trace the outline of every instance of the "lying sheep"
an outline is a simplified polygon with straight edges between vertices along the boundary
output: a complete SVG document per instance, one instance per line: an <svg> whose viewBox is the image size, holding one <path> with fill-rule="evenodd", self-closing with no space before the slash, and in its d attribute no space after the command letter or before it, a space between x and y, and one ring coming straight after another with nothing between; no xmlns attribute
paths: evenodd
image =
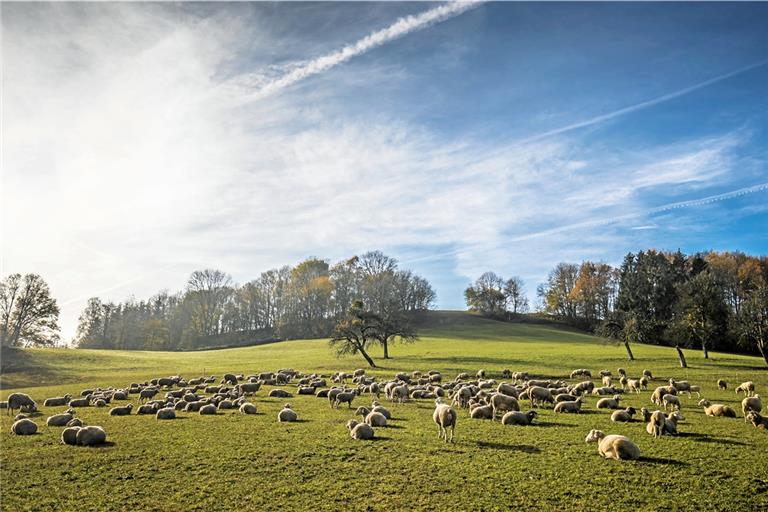
<svg viewBox="0 0 768 512"><path fill-rule="evenodd" d="M757 428L768 429L768 416L764 416L754 411L750 411L747 416L747 420L753 424Z"/></svg>
<svg viewBox="0 0 768 512"><path fill-rule="evenodd" d="M435 409L433 413L433 421L438 425L438 438L442 439L446 442L449 442L448 431L450 428L450 442L453 442L457 420L457 414L454 408L441 402L443 401L439 398L435 402Z"/></svg>
<svg viewBox="0 0 768 512"><path fill-rule="evenodd" d="M90 399L88 398L76 398L78 399L73 399L68 402L68 406L71 407L75 407L77 408L82 407L86 407L90 406Z"/></svg>
<svg viewBox="0 0 768 512"><path fill-rule="evenodd" d="M591 381L583 381L571 387L570 393L576 395L580 395L586 393L592 393L594 389L594 383Z"/></svg>
<svg viewBox="0 0 768 512"><path fill-rule="evenodd" d="M368 424L373 427L387 427L387 418L382 414L378 412L370 412L365 416L364 421L367 425Z"/></svg>
<svg viewBox="0 0 768 512"><path fill-rule="evenodd" d="M292 394L282 389L276 388L278 389L272 389L268 395L269 397L278 398L289 398L293 396Z"/></svg>
<svg viewBox="0 0 768 512"><path fill-rule="evenodd" d="M161 409L157 410L156 415L156 420L166 420L175 419L176 417L175 409L172 407L161 408Z"/></svg>
<svg viewBox="0 0 768 512"><path fill-rule="evenodd" d="M353 419L352 419L347 422L347 427L350 431L350 437L357 440L371 440L374 436L374 432L373 428L369 425L365 423L360 423Z"/></svg>
<svg viewBox="0 0 768 512"><path fill-rule="evenodd" d="M125 406L120 406L110 409L109 414L111 416L120 416L131 415L132 405L130 403Z"/></svg>
<svg viewBox="0 0 768 512"><path fill-rule="evenodd" d="M93 446L103 444L106 442L107 435L104 429L99 426L88 426L84 427L81 427L76 434L76 441L79 446ZM79 427L70 427L74 429Z"/></svg>
<svg viewBox="0 0 768 512"><path fill-rule="evenodd" d="M713 417L730 417L735 418L736 414L734 410L729 406L722 404L712 404L707 400L702 400L699 402L699 406L702 406L706 415Z"/></svg>
<svg viewBox="0 0 768 512"><path fill-rule="evenodd" d="M240 407L239 409L240 413L249 415L252 414L256 414L257 410L256 406L252 403L243 403Z"/></svg>
<svg viewBox="0 0 768 512"><path fill-rule="evenodd" d="M382 406L376 401L375 401L373 402L372 403L372 407L371 411L373 412L377 412L385 416L388 420L391 419L391 412Z"/></svg>
<svg viewBox="0 0 768 512"><path fill-rule="evenodd" d="M677 395L665 394L662 398L662 403L666 412L668 406L673 407L678 410L679 410L681 406L679 398Z"/></svg>
<svg viewBox="0 0 768 512"><path fill-rule="evenodd" d="M759 413L762 411L762 403L759 395L755 394L755 395L751 397L747 397L743 399L741 404L743 413L745 417L745 422L748 421L746 417L748 413L753 411Z"/></svg>
<svg viewBox="0 0 768 512"><path fill-rule="evenodd" d="M62 432L61 439L61 443L69 445L77 445L77 434L82 427L80 426L70 426L72 427L65 428Z"/></svg>
<svg viewBox="0 0 768 512"><path fill-rule="evenodd" d="M618 389L611 386L607 386L609 387L605 387L595 388L592 392L592 394L598 396L612 395L617 393Z"/></svg>
<svg viewBox="0 0 768 512"><path fill-rule="evenodd" d="M65 426L72 420L74 416L70 413L61 413L48 417L46 423L47 426L58 427Z"/></svg>
<svg viewBox="0 0 768 512"><path fill-rule="evenodd" d="M293 422L297 421L297 416L296 412L292 410L290 404L285 404L283 409L278 413L278 422Z"/></svg>
<svg viewBox="0 0 768 512"><path fill-rule="evenodd" d="M745 396L749 396L753 394L755 390L755 384L751 381L747 381L739 385L735 390L736 394L743 392Z"/></svg>
<svg viewBox="0 0 768 512"><path fill-rule="evenodd" d="M632 417L636 414L636 410L632 407L628 407L623 410L617 410L611 414L611 420L615 422L628 422L632 421Z"/></svg>
<svg viewBox="0 0 768 512"><path fill-rule="evenodd" d="M29 419L23 418L25 419L20 419L14 422L11 427L11 433L17 435L32 435L36 433L38 429L37 424L33 421Z"/></svg>
<svg viewBox="0 0 768 512"><path fill-rule="evenodd" d="M473 419L493 419L493 407L489 405L474 404L474 406L470 405L470 417Z"/></svg>
<svg viewBox="0 0 768 512"><path fill-rule="evenodd" d="M36 402L28 395L24 393L13 393L9 395L7 402L8 415L12 416L14 410L19 409L19 410L23 409L27 412L37 412L37 407Z"/></svg>
<svg viewBox="0 0 768 512"><path fill-rule="evenodd" d="M60 397L56 397L45 399L43 405L46 407L63 406L68 404L72 397L68 394L63 395L65 396Z"/></svg>
<svg viewBox="0 0 768 512"><path fill-rule="evenodd" d="M580 397L573 401L565 401L557 403L554 408L554 413L579 413L581 408L582 402L582 398Z"/></svg>
<svg viewBox="0 0 768 512"><path fill-rule="evenodd" d="M199 411L198 411L200 415L216 415L217 411L216 405L212 404L206 404L199 408Z"/></svg>
<svg viewBox="0 0 768 512"><path fill-rule="evenodd" d="M598 452L604 458L619 460L636 460L640 458L640 452L639 447L628 438L621 435L605 435L602 431L596 430L591 430L584 440L588 443L599 441Z"/></svg>
<svg viewBox="0 0 768 512"><path fill-rule="evenodd" d="M537 417L538 413L532 410L525 413L517 411L511 411L505 414L502 418L502 425L514 425L525 426L533 424L533 420Z"/></svg>
<svg viewBox="0 0 768 512"><path fill-rule="evenodd" d="M595 408L602 409L619 409L619 402L621 399L621 395L614 395L614 398L604 398L598 401Z"/></svg>
<svg viewBox="0 0 768 512"><path fill-rule="evenodd" d="M76 426L80 427L84 425L81 419L79 418L73 418L73 419L69 421L66 425L66 427L72 427Z"/></svg>
<svg viewBox="0 0 768 512"><path fill-rule="evenodd" d="M158 409L156 405L152 404L145 404L139 406L136 413L138 415L146 415L155 414L157 410Z"/></svg>

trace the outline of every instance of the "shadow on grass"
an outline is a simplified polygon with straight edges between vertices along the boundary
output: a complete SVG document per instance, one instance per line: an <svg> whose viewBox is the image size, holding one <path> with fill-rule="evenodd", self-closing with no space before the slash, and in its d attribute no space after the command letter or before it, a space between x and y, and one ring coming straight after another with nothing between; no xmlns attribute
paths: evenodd
<svg viewBox="0 0 768 512"><path fill-rule="evenodd" d="M87 446L86 448L95 449L99 449L112 447L116 446L116 443L111 441L107 441L103 443L98 445Z"/></svg>
<svg viewBox="0 0 768 512"><path fill-rule="evenodd" d="M390 423L389 423L383 428L392 429L405 429L406 427L398 425L394 425Z"/></svg>
<svg viewBox="0 0 768 512"><path fill-rule="evenodd" d="M681 466L686 466L690 465L686 462L678 461L673 459L669 459L650 457L642 456L644 457L640 457L639 462L644 462L652 464L666 465Z"/></svg>
<svg viewBox="0 0 768 512"><path fill-rule="evenodd" d="M382 436L374 435L374 437L369 441L388 441L392 439L393 438Z"/></svg>
<svg viewBox="0 0 768 512"><path fill-rule="evenodd" d="M572 428L577 426L577 425L555 422L539 422L535 421L533 425L533 426L538 427L542 427L546 428L551 427L559 427Z"/></svg>
<svg viewBox="0 0 768 512"><path fill-rule="evenodd" d="M730 445L745 446L746 443L739 441L724 438L720 438L714 437L704 434L695 433L687 432L678 433L677 437L685 438L689 438L697 442L719 444Z"/></svg>
<svg viewBox="0 0 768 512"><path fill-rule="evenodd" d="M538 447L530 445L519 445L507 444L492 442L478 441L477 446L481 448L486 448L498 450L513 451L517 451L527 453L540 453L541 451Z"/></svg>

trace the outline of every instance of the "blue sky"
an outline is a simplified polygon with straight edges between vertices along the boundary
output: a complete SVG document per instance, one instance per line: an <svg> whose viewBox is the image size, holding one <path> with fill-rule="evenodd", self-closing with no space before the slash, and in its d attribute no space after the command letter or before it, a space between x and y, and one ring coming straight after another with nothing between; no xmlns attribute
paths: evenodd
<svg viewBox="0 0 768 512"><path fill-rule="evenodd" d="M484 270L523 277L531 296L554 264L592 259L618 264L625 253L652 247L690 252L710 249L768 253L768 30L768 3L450 3L135 4L3 4L3 217L2 272L41 272L61 302L64 337L71 336L87 297L95 295L116 300L182 288L190 271L211 265L230 272L241 283L267 269L315 255L335 260L371 249L382 249L434 283L440 308L462 308L462 290Z"/></svg>

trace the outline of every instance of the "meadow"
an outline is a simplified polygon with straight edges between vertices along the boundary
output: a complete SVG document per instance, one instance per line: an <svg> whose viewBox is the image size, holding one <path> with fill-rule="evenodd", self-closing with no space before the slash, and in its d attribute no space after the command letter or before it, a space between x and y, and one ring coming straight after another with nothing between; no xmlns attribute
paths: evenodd
<svg viewBox="0 0 768 512"><path fill-rule="evenodd" d="M379 367L366 372L385 380L400 371L439 369L446 380L483 368L500 382L503 367L547 378L566 378L575 367L593 370L625 368L630 376L639 376L645 367L655 375L648 392L625 396L625 405L653 407L649 399L652 388L672 377L701 385L703 397L738 409L738 419L705 417L695 398L682 397L684 420L676 437L652 438L640 419L624 425L610 422L610 411L597 411L591 396L581 414L556 414L544 407L533 427L513 427L471 418L460 409L455 444L443 444L432 421L433 400L413 400L404 404L383 403L394 415L389 427L376 429L375 441L352 441L344 425L355 411L330 409L327 400L302 395L287 399L268 398L266 386L251 400L259 410L255 417L224 410L214 417L182 412L174 421L158 422L151 416L109 417L107 408L80 408L77 415L86 423L104 426L110 443L98 449L60 445L61 428L45 427L45 417L66 407L44 407L35 420L41 428L35 436L10 435L11 418L5 413L0 421L0 504L3 510L206 510L429 510L618 510L622 509L768 511L768 433L745 423L735 385L752 379L761 395L768 387L768 372L761 359L713 352L707 361L698 352L687 351L689 369L680 369L673 348L634 344L635 362L627 362L624 348L595 337L550 325L502 323L458 312L434 312L416 344L393 346L391 360L382 360L380 351L371 352ZM175 373L190 378L227 372L246 374L288 367L307 373L330 373L364 367L362 358L336 358L325 340L298 340L253 347L186 353L35 349L4 354L0 379L3 399L14 390L28 393L37 401L95 386L121 386ZM641 448L641 461L623 462L602 459L584 437L591 428L629 436ZM276 414L288 400L301 420L292 424L277 424ZM728 380L728 391L717 391L716 379ZM369 397L359 396L353 406L370 405Z"/></svg>

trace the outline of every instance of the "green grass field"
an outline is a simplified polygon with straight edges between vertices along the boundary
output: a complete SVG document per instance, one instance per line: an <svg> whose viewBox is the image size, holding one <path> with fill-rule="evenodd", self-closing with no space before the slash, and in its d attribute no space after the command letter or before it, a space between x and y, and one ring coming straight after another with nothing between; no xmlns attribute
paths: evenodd
<svg viewBox="0 0 768 512"><path fill-rule="evenodd" d="M354 412L330 409L327 401L304 395L290 399L301 421L294 424L278 424L275 416L286 399L268 399L264 387L253 400L260 412L253 417L227 411L209 417L183 412L176 421L158 422L151 416L109 417L108 409L82 408L77 413L86 423L105 427L110 445L98 449L60 445L61 428L45 427L45 417L66 407L42 408L37 436L11 436L11 418L3 414L0 436L2 510L96 511L101 510L327 510L507 510L520 506L527 510L700 510L747 511L768 510L768 433L745 424L734 385L753 379L759 394L768 388L768 370L758 358L715 353L706 362L698 352L687 351L690 368L680 370L672 348L634 345L636 362L627 363L624 349L594 337L545 325L499 323L462 313L434 312L418 344L394 346L391 361L373 357L381 367L367 372L387 379L399 371L440 369L447 381L462 371L474 372L482 367L500 381L503 367L547 377L566 378L572 369L584 367L592 370L626 368L631 377L648 368L654 372L652 387L671 377L702 385L704 397L738 408L740 418L708 418L688 397L682 398L685 421L679 425L680 436L653 440L640 420L625 425L610 422L610 412L596 410L591 397L581 415L560 415L543 408L536 426L506 427L496 422L469 419L466 411L460 411L455 444L444 444L437 439L430 400L385 405L394 413L391 427L376 429L377 441L353 441L344 425ZM362 367L362 359L336 359L323 339L206 352L176 353L58 350L29 350L3 359L2 399L14 390L30 393L36 401L93 386L126 386L132 382L178 373L189 378L205 374L248 373L291 367L301 371L326 373ZM609 461L599 457L595 444L584 444L584 437L591 428L627 435L639 445L644 458L637 462ZM626 405L651 407L650 391L627 397ZM726 378L731 390L718 392L715 379ZM368 397L358 397L354 405L370 405Z"/></svg>

